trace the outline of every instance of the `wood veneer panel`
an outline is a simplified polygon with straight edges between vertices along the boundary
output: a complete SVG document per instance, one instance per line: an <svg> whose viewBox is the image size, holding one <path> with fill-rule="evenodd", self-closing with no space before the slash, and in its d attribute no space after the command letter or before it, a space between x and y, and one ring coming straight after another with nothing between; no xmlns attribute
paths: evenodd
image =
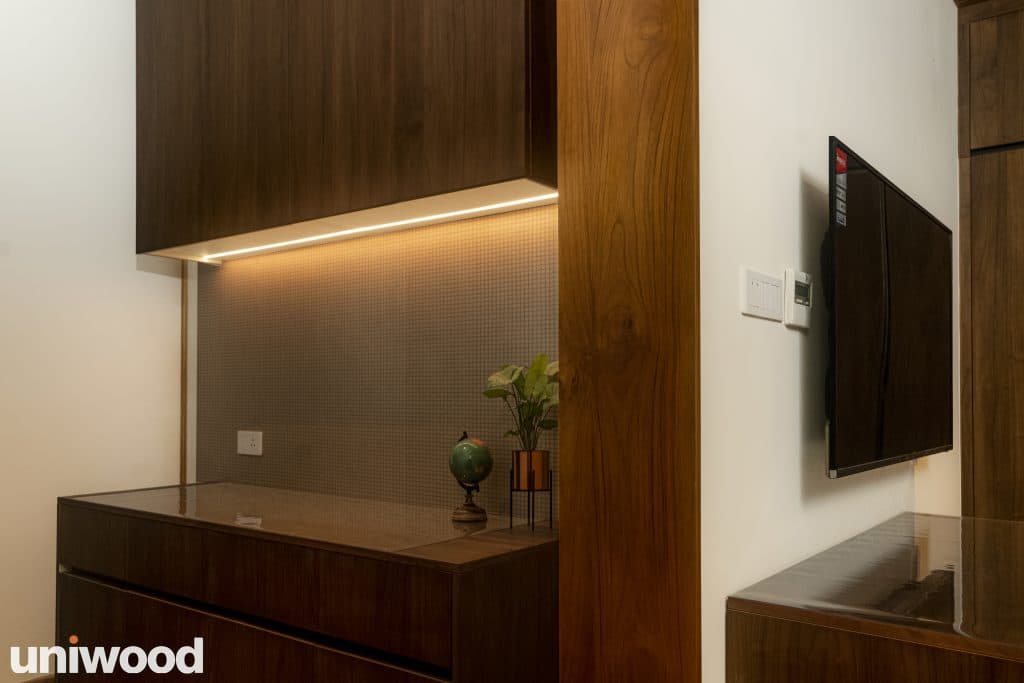
<svg viewBox="0 0 1024 683"><path fill-rule="evenodd" d="M225 531L95 511L85 507L62 504L60 510L59 562L71 569L124 582L141 589L200 603L209 607L322 634L354 644L447 669L451 667L452 578L444 571L397 561L390 562Z"/></svg>
<svg viewBox="0 0 1024 683"><path fill-rule="evenodd" d="M960 352L961 371L960 386L961 427L960 432L961 466L961 513L968 516L974 516L974 396L973 343L974 328L972 308L973 304L971 222L971 157L961 157L959 163L960 201L959 240Z"/></svg>
<svg viewBox="0 0 1024 683"><path fill-rule="evenodd" d="M696 0L561 0L558 5L560 350L563 376L561 412L560 623L562 681L698 681L700 677L699 408L699 257L697 6Z"/></svg>
<svg viewBox="0 0 1024 683"><path fill-rule="evenodd" d="M450 575L404 564L378 562L337 553L318 553L316 592L320 601L318 620L323 631L388 652L395 653L444 668L452 666L452 591Z"/></svg>
<svg viewBox="0 0 1024 683"><path fill-rule="evenodd" d="M534 551L518 555L514 561L491 565L455 577L453 600L454 634L453 679L457 682L518 683L526 681L533 683L556 683L559 675L558 606L558 555L556 546L549 545Z"/></svg>
<svg viewBox="0 0 1024 683"><path fill-rule="evenodd" d="M292 143L289 130L298 123L287 118L288 66L291 54L286 29L292 4L289 0L208 0L201 4L205 22L205 38L200 88L202 93L200 123L203 139L200 199L200 222L204 236L221 236L258 227L287 223L293 214L289 185L283 176ZM179 145L193 144L191 140L178 140Z"/></svg>
<svg viewBox="0 0 1024 683"><path fill-rule="evenodd" d="M528 78L527 98L528 102L529 175L532 179L554 187L558 185L557 128L557 25L556 14L557 0L527 0Z"/></svg>
<svg viewBox="0 0 1024 683"><path fill-rule="evenodd" d="M138 251L151 251L529 176L548 183L555 182L554 67L554 0L467 2L458 0L355 0L335 3L318 0L137 0L138 120Z"/></svg>
<svg viewBox="0 0 1024 683"><path fill-rule="evenodd" d="M57 560L60 565L79 568L119 580L124 578L126 562L126 520L121 516L100 511L72 509L58 503L57 520Z"/></svg>
<svg viewBox="0 0 1024 683"><path fill-rule="evenodd" d="M960 24L969 24L979 20L1024 9L1024 0L961 0L958 4L960 8L958 13Z"/></svg>
<svg viewBox="0 0 1024 683"><path fill-rule="evenodd" d="M378 663L343 652L211 614L69 574L60 574L58 580L61 598L57 629L59 642L66 642L71 634L78 635L82 644L88 646L136 645L148 649L161 645L177 648L191 643L196 636L204 639L204 680L233 683L328 680L343 683L408 683L434 681L438 679ZM103 679L117 681L137 680L138 676L116 674ZM90 680L96 676L62 675L59 681Z"/></svg>
<svg viewBox="0 0 1024 683"><path fill-rule="evenodd" d="M1020 438L1024 431L1024 351L1020 343L1024 333L1024 274L1019 266L1024 260L1024 195L1019 190L1024 184L1024 149L976 155L971 160L971 212L970 231L973 400L973 454L971 459L973 482L973 516L1024 520L1024 455Z"/></svg>
<svg viewBox="0 0 1024 683"><path fill-rule="evenodd" d="M962 599L960 631L969 638L1024 643L1024 582L1020 581L1024 573L1024 524L967 518L962 520Z"/></svg>
<svg viewBox="0 0 1024 683"><path fill-rule="evenodd" d="M136 208L137 220L136 247L139 252L150 251L175 242L187 243L201 240L200 201L202 182L204 136L201 115L201 86L205 24L202 10L203 0L185 0L170 2L159 0L137 0L136 5L137 175Z"/></svg>
<svg viewBox="0 0 1024 683"><path fill-rule="evenodd" d="M1024 664L841 630L730 610L727 614L727 682L732 683L899 683L1006 683L1020 681L1024 675Z"/></svg>
<svg viewBox="0 0 1024 683"><path fill-rule="evenodd" d="M1024 141L1024 10L996 16L970 24L969 58L970 62L970 106L971 146L975 149L1011 144Z"/></svg>

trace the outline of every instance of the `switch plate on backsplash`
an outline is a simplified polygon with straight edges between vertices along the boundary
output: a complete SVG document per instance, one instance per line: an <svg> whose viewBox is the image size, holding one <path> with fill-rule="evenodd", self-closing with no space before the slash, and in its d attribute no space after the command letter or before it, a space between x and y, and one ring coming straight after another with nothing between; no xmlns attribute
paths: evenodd
<svg viewBox="0 0 1024 683"><path fill-rule="evenodd" d="M262 432L258 431L237 431L237 452L240 455L257 456L263 456L262 437Z"/></svg>

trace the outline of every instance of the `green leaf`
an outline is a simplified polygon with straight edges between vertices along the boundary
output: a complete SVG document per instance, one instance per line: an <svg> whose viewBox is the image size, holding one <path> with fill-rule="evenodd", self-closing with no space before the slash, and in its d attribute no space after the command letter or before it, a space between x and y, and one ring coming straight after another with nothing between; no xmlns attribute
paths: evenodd
<svg viewBox="0 0 1024 683"><path fill-rule="evenodd" d="M526 376L524 391L528 399L539 401L543 399L545 388L547 384L547 376L545 372L549 362L546 355L542 354L537 356L527 371Z"/></svg>
<svg viewBox="0 0 1024 683"><path fill-rule="evenodd" d="M487 378L487 387L492 388L506 386L512 382L502 372L498 372L491 375Z"/></svg>
<svg viewBox="0 0 1024 683"><path fill-rule="evenodd" d="M518 436L518 431L514 430L510 430L504 433L503 437Z"/></svg>
<svg viewBox="0 0 1024 683"><path fill-rule="evenodd" d="M548 364L545 370L545 374L549 377L554 377L558 375L559 371L559 363L557 360Z"/></svg>
<svg viewBox="0 0 1024 683"><path fill-rule="evenodd" d="M549 418L544 420L540 421L539 426L540 428L549 430L557 428L558 424L557 420Z"/></svg>
<svg viewBox="0 0 1024 683"><path fill-rule="evenodd" d="M545 394L542 400L544 407L548 408L556 406L559 404L559 384L554 382L553 382L546 385L545 390Z"/></svg>
<svg viewBox="0 0 1024 683"><path fill-rule="evenodd" d="M509 396L509 392L505 389L499 387L495 387L486 390L483 393L486 397L491 398L504 398Z"/></svg>

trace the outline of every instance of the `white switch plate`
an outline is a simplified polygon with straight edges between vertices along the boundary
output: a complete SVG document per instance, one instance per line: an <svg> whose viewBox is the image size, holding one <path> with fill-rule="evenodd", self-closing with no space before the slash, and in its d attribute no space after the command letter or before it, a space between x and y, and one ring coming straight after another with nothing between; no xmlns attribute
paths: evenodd
<svg viewBox="0 0 1024 683"><path fill-rule="evenodd" d="M258 431L237 431L237 453L240 455L263 456L262 439L262 432Z"/></svg>
<svg viewBox="0 0 1024 683"><path fill-rule="evenodd" d="M810 329L810 317L813 304L813 285L811 275L794 269L786 269L785 274L785 324L790 327L805 329Z"/></svg>
<svg viewBox="0 0 1024 683"><path fill-rule="evenodd" d="M744 267L741 271L741 314L779 322L783 321L783 280Z"/></svg>

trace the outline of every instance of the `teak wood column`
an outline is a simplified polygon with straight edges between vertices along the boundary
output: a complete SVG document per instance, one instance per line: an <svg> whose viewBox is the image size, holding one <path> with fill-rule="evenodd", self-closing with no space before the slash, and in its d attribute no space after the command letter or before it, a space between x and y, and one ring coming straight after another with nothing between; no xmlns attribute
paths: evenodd
<svg viewBox="0 0 1024 683"><path fill-rule="evenodd" d="M561 681L700 681L699 387L699 205L697 0L558 0L560 353L563 373L561 416L560 631Z"/></svg>

